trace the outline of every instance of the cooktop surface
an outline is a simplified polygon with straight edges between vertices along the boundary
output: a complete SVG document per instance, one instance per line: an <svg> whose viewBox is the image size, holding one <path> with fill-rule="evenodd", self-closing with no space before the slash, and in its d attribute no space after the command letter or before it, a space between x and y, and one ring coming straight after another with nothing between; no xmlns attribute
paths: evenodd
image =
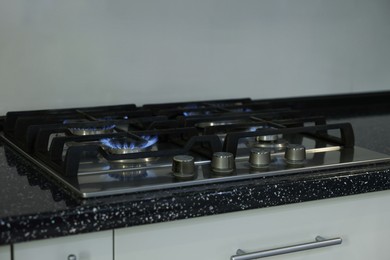
<svg viewBox="0 0 390 260"><path fill-rule="evenodd" d="M198 185L293 174L343 168L360 165L366 165L390 161L387 154L356 146L354 130L348 120L328 120L325 116L311 114L295 106L243 99L225 100L145 105L141 107L130 105L52 110L9 112L5 118L3 140L14 149L28 159L72 193L83 198Z"/></svg>

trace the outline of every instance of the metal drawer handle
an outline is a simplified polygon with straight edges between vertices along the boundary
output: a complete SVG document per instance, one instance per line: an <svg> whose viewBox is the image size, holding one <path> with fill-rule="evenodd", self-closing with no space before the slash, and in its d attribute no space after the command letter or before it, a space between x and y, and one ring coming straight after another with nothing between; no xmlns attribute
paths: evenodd
<svg viewBox="0 0 390 260"><path fill-rule="evenodd" d="M307 243L283 247L272 249L248 253L240 249L237 250L236 255L231 256L231 260L250 260L285 254L296 252L313 249L336 245L342 244L342 239L338 238L326 239L320 236L315 237L315 242L311 242Z"/></svg>

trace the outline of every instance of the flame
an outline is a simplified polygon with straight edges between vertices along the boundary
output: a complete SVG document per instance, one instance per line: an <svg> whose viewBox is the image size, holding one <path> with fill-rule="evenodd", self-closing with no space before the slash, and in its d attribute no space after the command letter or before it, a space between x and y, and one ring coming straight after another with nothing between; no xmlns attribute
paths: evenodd
<svg viewBox="0 0 390 260"><path fill-rule="evenodd" d="M194 110L196 111L184 111L183 114L185 117L192 116L206 115L210 115L211 113L211 111L198 111Z"/></svg>
<svg viewBox="0 0 390 260"><path fill-rule="evenodd" d="M112 130L117 126L115 125L106 125L108 126L94 127L73 127L70 129L77 130L94 131L99 131L104 130L102 131Z"/></svg>
<svg viewBox="0 0 390 260"><path fill-rule="evenodd" d="M149 147L153 145L158 142L158 137L156 136L140 136L145 140L147 141L143 143L144 144L139 147L140 148L145 148Z"/></svg>
<svg viewBox="0 0 390 260"><path fill-rule="evenodd" d="M76 127L72 127L69 129L76 130L95 131L101 131L101 130L105 131L109 130L113 130L116 126L115 124L110 124L112 125L95 126L91 126L83 127L84 126ZM75 120L63 120L63 123L64 125L69 124L81 123L85 123L87 121L81 121L77 119Z"/></svg>
<svg viewBox="0 0 390 260"><path fill-rule="evenodd" d="M100 140L101 143L106 146L112 149L130 149L128 150L137 149L144 149L149 147L153 145L158 142L158 137L156 136L141 136L142 140L137 141L131 140L112 138L105 138Z"/></svg>

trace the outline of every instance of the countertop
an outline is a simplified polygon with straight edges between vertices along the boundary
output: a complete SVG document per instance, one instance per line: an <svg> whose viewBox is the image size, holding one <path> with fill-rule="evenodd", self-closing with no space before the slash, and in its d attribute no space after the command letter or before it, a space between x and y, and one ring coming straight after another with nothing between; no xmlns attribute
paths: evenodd
<svg viewBox="0 0 390 260"><path fill-rule="evenodd" d="M347 169L272 177L180 188L90 199L79 199L62 190L36 167L5 144L0 144L0 245L104 230L218 214L243 210L281 205L384 190L390 189L390 162L362 167L352 167ZM390 113L355 114L341 118L333 118L329 122L351 122L354 128L356 145L380 152L390 154L390 140L389 136L390 124Z"/></svg>

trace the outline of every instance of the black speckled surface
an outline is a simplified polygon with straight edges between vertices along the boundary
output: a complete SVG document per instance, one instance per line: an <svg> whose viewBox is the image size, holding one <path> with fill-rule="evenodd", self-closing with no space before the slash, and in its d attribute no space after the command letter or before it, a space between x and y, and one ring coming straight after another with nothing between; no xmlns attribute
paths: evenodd
<svg viewBox="0 0 390 260"><path fill-rule="evenodd" d="M324 172L315 172L285 176L261 178L242 181L173 189L169 190L148 192L83 200L75 198L60 189L58 185L49 180L38 169L7 146L0 145L0 245L20 242L123 227L210 215L249 209L266 207L349 195L390 189L390 164L384 164ZM332 121L349 121L354 125L357 145L381 152L390 154L390 140L389 136L390 124L390 116L383 115L379 116L363 116L339 119ZM386 137L378 139L381 134Z"/></svg>

